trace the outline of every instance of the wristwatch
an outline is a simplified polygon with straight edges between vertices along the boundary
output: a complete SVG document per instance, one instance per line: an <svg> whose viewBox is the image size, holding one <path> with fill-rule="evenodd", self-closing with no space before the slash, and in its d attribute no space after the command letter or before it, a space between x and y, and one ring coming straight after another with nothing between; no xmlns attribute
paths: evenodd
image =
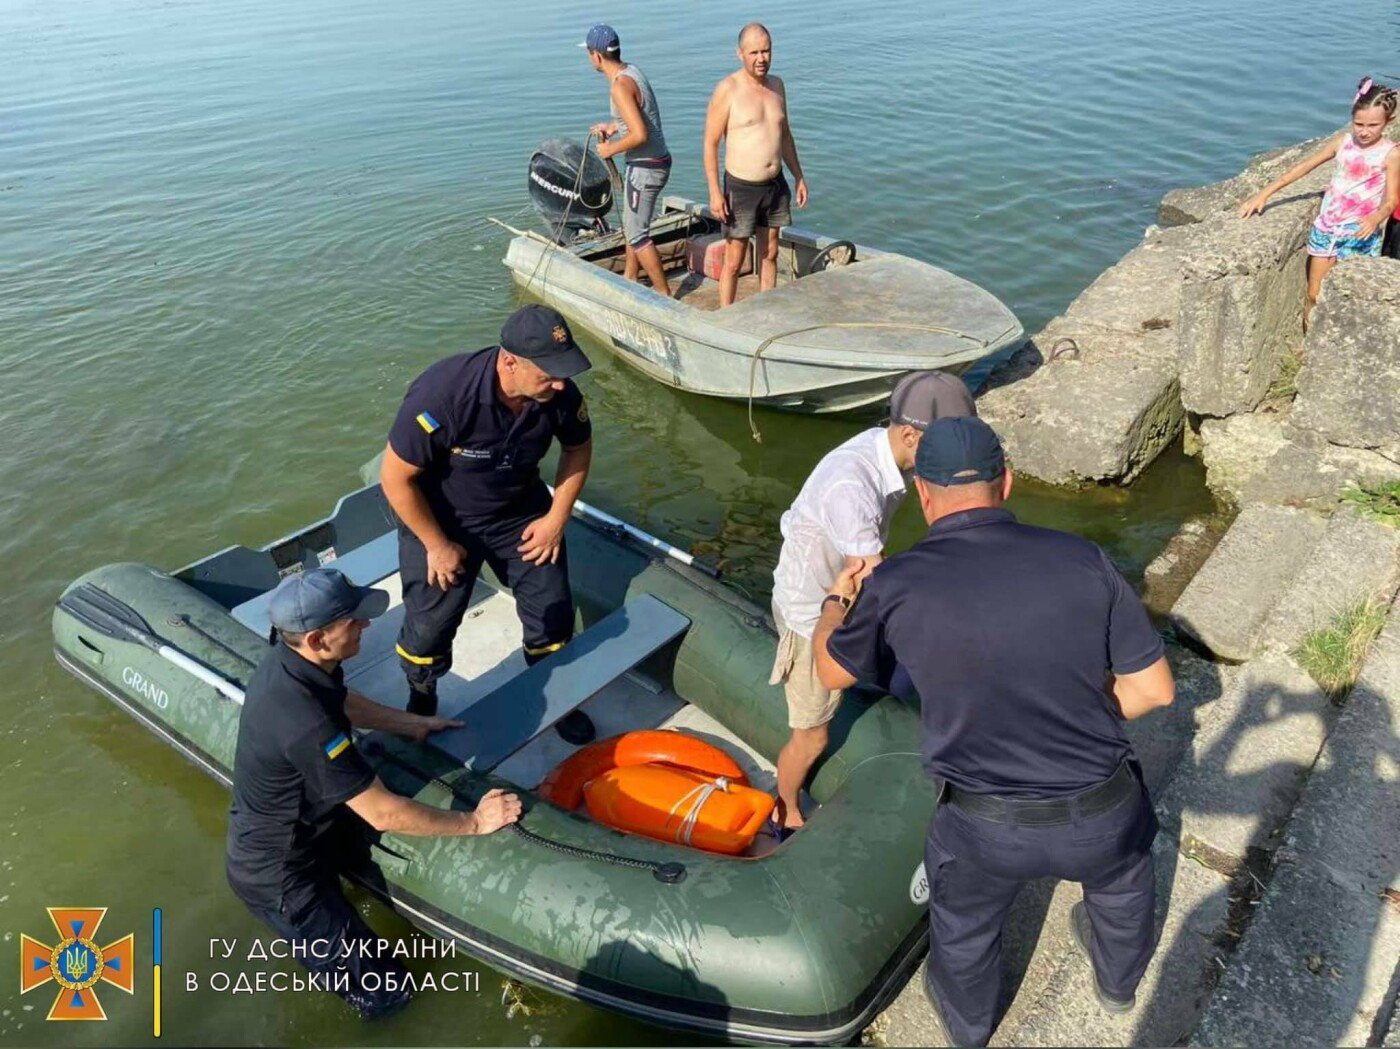
<svg viewBox="0 0 1400 1049"><path fill-rule="evenodd" d="M840 605L843 611L849 610L852 603L851 599L840 594L827 594L821 603L823 610L827 604L834 602Z"/></svg>

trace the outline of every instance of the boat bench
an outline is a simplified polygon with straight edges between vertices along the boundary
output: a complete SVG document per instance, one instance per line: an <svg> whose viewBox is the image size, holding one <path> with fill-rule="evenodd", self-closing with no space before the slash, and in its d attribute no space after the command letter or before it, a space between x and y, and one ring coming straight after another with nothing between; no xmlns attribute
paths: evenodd
<svg viewBox="0 0 1400 1049"><path fill-rule="evenodd" d="M429 743L476 772L489 771L653 653L688 630L691 620L650 594L637 597L599 621L556 652L506 682L501 687L452 716L466 723L462 728L435 733Z"/></svg>
<svg viewBox="0 0 1400 1049"><path fill-rule="evenodd" d="M390 531L326 563L322 567L338 569L358 586L372 586L398 571L398 539L396 531ZM267 611L275 587L231 609L230 613L234 619L265 638L271 629Z"/></svg>

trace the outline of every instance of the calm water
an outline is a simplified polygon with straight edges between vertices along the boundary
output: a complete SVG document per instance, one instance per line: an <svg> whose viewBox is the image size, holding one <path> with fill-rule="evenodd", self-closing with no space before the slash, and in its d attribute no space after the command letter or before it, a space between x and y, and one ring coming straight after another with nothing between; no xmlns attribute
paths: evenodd
<svg viewBox="0 0 1400 1049"><path fill-rule="evenodd" d="M65 676L50 659L47 609L70 578L101 562L136 559L172 569L229 542L259 545L328 510L379 444L406 382L436 357L490 343L514 300L492 215L524 224L524 161L543 137L581 134L606 111L604 84L573 45L596 18L609 18L657 87L677 164L672 189L703 197L699 142L708 90L733 64L732 35L753 10L718 4L480 4L435 0L395 5L354 0L0 0L0 655L7 682L0 720L0 935L10 974L20 932L47 939L46 905L108 905L102 939L138 932L138 996L103 993L109 1024L45 1024L51 988L19 998L10 976L0 986L0 1043L99 1044L149 1042L149 908L166 909L166 1039L184 1043L648 1043L668 1036L609 1015L539 995L532 1014L507 1017L498 976L484 972L481 995L427 995L401 1018L363 1029L326 996L183 994L183 972L210 973L207 939L259 933L222 882L225 795L124 716ZM1250 153L1324 132L1345 120L1351 87L1362 72L1396 75L1400 15L1392 2L1357 0L1342 20L1303 0L1225 5L1213 0L998 4L885 3L854 20L848 4L790 0L764 5L813 197L802 224L940 262L994 291L1034 330L1136 241L1165 190L1230 175ZM849 422L764 416L765 445L751 443L741 408L674 395L599 354L585 382L599 436L588 499L726 564L734 581L762 595L776 556L776 520L819 455L857 429ZM1025 487L1014 504L1023 517L1087 533L1137 571L1186 515L1210 508L1195 464L1170 457L1133 490L1070 495ZM896 527L896 546L918 534L909 512ZM405 928L377 906L371 917L388 934Z"/></svg>

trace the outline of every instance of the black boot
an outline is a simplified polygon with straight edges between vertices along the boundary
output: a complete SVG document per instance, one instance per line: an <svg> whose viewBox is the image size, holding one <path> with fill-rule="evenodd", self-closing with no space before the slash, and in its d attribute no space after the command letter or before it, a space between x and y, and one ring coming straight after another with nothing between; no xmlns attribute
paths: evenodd
<svg viewBox="0 0 1400 1049"><path fill-rule="evenodd" d="M423 716L436 716L438 708L438 701L435 686L431 684L423 688L410 683L407 711L412 714Z"/></svg>

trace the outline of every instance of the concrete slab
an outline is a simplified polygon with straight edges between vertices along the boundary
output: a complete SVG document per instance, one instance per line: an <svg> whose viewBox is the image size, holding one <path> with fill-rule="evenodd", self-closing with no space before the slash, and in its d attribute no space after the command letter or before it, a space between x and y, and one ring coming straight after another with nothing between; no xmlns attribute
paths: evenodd
<svg viewBox="0 0 1400 1049"><path fill-rule="evenodd" d="M1142 599L1149 612L1157 616L1166 616L1229 528L1229 519L1220 514L1193 518L1185 522L1160 553L1144 570Z"/></svg>
<svg viewBox="0 0 1400 1049"><path fill-rule="evenodd" d="M1163 825L1192 850L1203 844L1225 861L1243 862L1250 847L1273 849L1279 840L1276 833L1290 814L1337 712L1307 674L1288 658L1270 654L1245 665L1226 686L1220 698L1203 710L1199 731L1156 806Z"/></svg>
<svg viewBox="0 0 1400 1049"><path fill-rule="evenodd" d="M1184 253L1195 239L1190 231L1181 229L1163 230L1149 229L1143 242L1103 273L1073 301L1062 320L1069 326L1086 325L1101 329L1137 333L1174 327L1180 313L1181 269Z"/></svg>
<svg viewBox="0 0 1400 1049"><path fill-rule="evenodd" d="M1318 1046L1375 1044L1378 1021L1384 1022L1391 982L1400 954L1400 911L1372 894L1353 892L1330 884L1321 892L1318 870L1305 863L1281 863L1240 949L1231 960L1190 1044L1205 1046L1244 1046L1277 1045Z"/></svg>
<svg viewBox="0 0 1400 1049"><path fill-rule="evenodd" d="M1048 359L1060 337L1072 337L1080 350L1077 357L1065 355L1043 364L1018 381L990 389L978 399L978 412L998 431L1016 470L1053 484L1073 484L1094 480L1132 481L1181 431L1183 418L1176 378L1176 341L1173 329L1133 333L1074 325L1058 320L1037 337L1034 353Z"/></svg>
<svg viewBox="0 0 1400 1049"><path fill-rule="evenodd" d="M1205 186L1173 190L1165 195L1158 209L1158 220L1164 226L1176 226L1199 222L1213 214L1233 212L1249 197L1263 188L1298 162L1321 147L1329 135L1295 145L1269 151L1255 156L1244 170L1232 178ZM1330 169L1325 167L1289 189L1295 191L1301 189L1321 194L1330 178Z"/></svg>
<svg viewBox="0 0 1400 1049"><path fill-rule="evenodd" d="M1374 601L1388 607L1400 581L1400 529L1361 516L1354 507L1342 506L1330 518L1325 531L1264 625L1260 646L1282 652L1291 651L1308 633L1328 627L1337 615L1361 601Z"/></svg>
<svg viewBox="0 0 1400 1049"><path fill-rule="evenodd" d="M1325 530L1326 518L1301 509L1254 504L1243 509L1217 547L1174 606L1170 617L1179 629L1221 658L1234 661L1248 660L1258 650L1265 622L1286 587Z"/></svg>

